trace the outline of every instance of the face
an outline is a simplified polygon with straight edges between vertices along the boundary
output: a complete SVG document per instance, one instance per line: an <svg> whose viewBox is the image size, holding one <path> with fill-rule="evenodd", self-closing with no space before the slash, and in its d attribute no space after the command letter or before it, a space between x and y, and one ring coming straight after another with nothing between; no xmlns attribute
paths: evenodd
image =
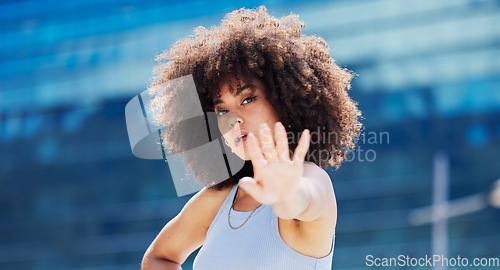
<svg viewBox="0 0 500 270"><path fill-rule="evenodd" d="M229 146L234 152L237 155L244 160L250 160L246 150L247 145L246 140L246 134L253 132L260 142L259 126L263 123L267 123L274 135L274 124L279 121L278 117L274 109L265 97L265 86L260 80L254 79L247 83L242 80L230 79L221 88L220 97L214 101L215 106L214 109L217 115L218 119L219 128ZM232 94L230 90L231 85L237 90Z"/></svg>

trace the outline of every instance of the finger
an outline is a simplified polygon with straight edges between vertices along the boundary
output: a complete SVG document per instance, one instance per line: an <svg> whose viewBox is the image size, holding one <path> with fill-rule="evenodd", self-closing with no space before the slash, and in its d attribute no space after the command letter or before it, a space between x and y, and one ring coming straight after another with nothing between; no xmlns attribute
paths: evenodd
<svg viewBox="0 0 500 270"><path fill-rule="evenodd" d="M277 122L275 125L275 136L276 146L277 156L279 160L286 161L290 161L290 157L288 143L288 139L286 134L286 130L281 122Z"/></svg>
<svg viewBox="0 0 500 270"><path fill-rule="evenodd" d="M246 151L248 151L248 153L254 167L258 167L267 164L267 160L264 157L262 153L261 148L257 139L253 133L254 132L250 132L248 135Z"/></svg>
<svg viewBox="0 0 500 270"><path fill-rule="evenodd" d="M273 140L272 132L270 128L266 123L262 123L259 130L260 130L260 140L262 148L262 152L265 158L270 161L273 160L277 160L276 153L274 139Z"/></svg>
<svg viewBox="0 0 500 270"><path fill-rule="evenodd" d="M244 191L248 193L255 199L260 198L260 196L262 193L262 188L256 181L256 180L250 177L243 177L243 178L239 180L239 185Z"/></svg>
<svg viewBox="0 0 500 270"><path fill-rule="evenodd" d="M296 164L301 164L303 163L309 147L310 141L310 133L308 129L305 129L300 138L299 143L295 151L293 158L293 163Z"/></svg>

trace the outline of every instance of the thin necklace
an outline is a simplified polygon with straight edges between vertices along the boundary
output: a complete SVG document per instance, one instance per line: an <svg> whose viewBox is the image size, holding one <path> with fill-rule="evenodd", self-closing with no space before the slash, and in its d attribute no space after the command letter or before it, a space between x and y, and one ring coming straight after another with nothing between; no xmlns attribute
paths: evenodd
<svg viewBox="0 0 500 270"><path fill-rule="evenodd" d="M228 212L228 223L230 227L230 228L234 229L238 229L244 225L249 219L252 215L261 205L261 204L250 213L250 214L242 224L237 227L233 227L230 222L230 214L231 210L234 206L236 197L237 197L238 189L237 187L236 193L231 206Z"/></svg>

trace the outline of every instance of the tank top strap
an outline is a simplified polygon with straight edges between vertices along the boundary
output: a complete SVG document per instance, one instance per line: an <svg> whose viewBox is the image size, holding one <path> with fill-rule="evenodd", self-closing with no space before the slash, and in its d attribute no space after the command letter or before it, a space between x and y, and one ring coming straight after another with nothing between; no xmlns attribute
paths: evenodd
<svg viewBox="0 0 500 270"><path fill-rule="evenodd" d="M213 227L218 221L220 216L223 215L227 215L227 212L231 206L235 196L237 188L238 188L238 184L235 184L232 188L230 192L227 196L225 200L219 210L216 216L207 231L207 235L210 234L211 231Z"/></svg>

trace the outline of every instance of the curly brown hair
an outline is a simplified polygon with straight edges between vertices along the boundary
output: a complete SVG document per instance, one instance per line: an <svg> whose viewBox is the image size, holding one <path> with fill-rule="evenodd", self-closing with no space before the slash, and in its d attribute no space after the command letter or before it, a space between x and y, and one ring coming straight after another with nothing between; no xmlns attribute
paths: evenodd
<svg viewBox="0 0 500 270"><path fill-rule="evenodd" d="M150 106L155 112L155 121L160 124L168 123L176 109L172 96L180 94L181 88L166 93L163 85L172 79L192 74L203 109L206 112L214 110L213 102L220 94L220 89L229 76L240 78L259 78L266 87L266 97L275 110L288 132L298 134L308 128L311 132L311 142L306 160L311 161L325 169L329 164L338 168L350 150L354 148L361 129L361 112L348 94L353 73L346 69L338 66L330 56L328 44L320 37L301 34L305 24L298 20L298 16L294 14L278 19L268 14L264 5L254 9L240 9L227 14L219 26L213 27L209 30L200 26L194 30L194 34L176 42L173 47L157 56L156 61L161 62L154 69L156 75L148 88L150 94L155 96ZM165 136L165 143L175 148L177 138ZM298 141L292 140L289 146L292 151L296 148ZM331 140L332 133L335 139Z"/></svg>

